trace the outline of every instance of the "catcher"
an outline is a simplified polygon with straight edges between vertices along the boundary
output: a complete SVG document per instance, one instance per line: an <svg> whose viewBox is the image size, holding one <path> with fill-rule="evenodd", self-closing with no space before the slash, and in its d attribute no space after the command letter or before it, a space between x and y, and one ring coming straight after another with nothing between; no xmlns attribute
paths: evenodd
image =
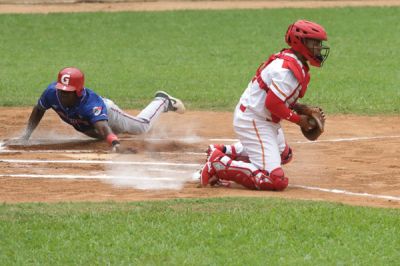
<svg viewBox="0 0 400 266"><path fill-rule="evenodd" d="M137 117L130 115L121 110L114 102L109 99L101 97L90 89L84 87L84 75L82 71L74 67L68 67L61 70L58 74L58 81L50 84L40 97L37 104L34 106L25 131L21 139L28 140L34 130L38 125L46 111L50 108L54 110L63 121L74 127L74 129L90 137L104 140L108 142L114 152L124 152L128 149L123 149L116 134L125 133L137 135L145 133L149 131L153 124L163 112L173 111L181 114L185 112L185 107L181 101L169 95L163 91L156 92L155 97L145 109L140 112Z"/></svg>
<svg viewBox="0 0 400 266"><path fill-rule="evenodd" d="M200 171L200 181L202 186L221 184L225 184L233 181L250 189L283 191L288 185L288 178L282 169L282 165L289 163L293 156L292 151L285 139L280 123L282 119L287 120L298 125L305 136L310 140L316 140L321 134L324 128L325 116L322 109L297 103L298 98L304 98L310 79L308 63L320 68L329 55L329 48L322 43L327 40L327 34L324 28L316 23L304 20L299 20L289 26L285 36L285 41L290 47L270 56L267 61L260 65L237 104L234 115L233 124L235 132L240 141L232 145L213 144L209 146L207 162Z"/></svg>

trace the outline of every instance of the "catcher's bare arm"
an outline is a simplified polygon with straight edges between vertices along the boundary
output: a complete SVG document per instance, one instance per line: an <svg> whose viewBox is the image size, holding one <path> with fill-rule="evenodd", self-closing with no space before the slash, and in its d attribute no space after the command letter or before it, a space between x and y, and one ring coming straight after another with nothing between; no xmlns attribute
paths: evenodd
<svg viewBox="0 0 400 266"><path fill-rule="evenodd" d="M47 110L44 110L37 105L33 107L31 114L29 118L27 126L24 133L21 138L21 139L26 140L28 140L30 137L32 133L36 128L37 127L46 111Z"/></svg>

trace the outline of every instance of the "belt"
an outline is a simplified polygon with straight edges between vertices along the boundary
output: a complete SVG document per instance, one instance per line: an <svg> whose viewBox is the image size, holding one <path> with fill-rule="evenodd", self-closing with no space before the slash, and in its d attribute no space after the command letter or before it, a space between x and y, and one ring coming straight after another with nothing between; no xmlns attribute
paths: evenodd
<svg viewBox="0 0 400 266"><path fill-rule="evenodd" d="M243 112L245 112L247 108L247 107L242 104L240 104L239 109ZM265 120L269 122L275 122L273 120L266 118Z"/></svg>

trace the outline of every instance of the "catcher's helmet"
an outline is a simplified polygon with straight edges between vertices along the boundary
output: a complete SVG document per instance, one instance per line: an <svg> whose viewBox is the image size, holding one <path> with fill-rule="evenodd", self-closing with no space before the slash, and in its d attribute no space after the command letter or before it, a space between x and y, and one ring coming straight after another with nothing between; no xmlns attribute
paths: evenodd
<svg viewBox="0 0 400 266"><path fill-rule="evenodd" d="M320 25L316 23L310 21L304 20L299 20L289 26L285 36L285 40L288 45L294 50L298 52L303 56L309 61L311 65L315 66L320 67L327 58L329 53L329 47L322 45L321 47L315 48L321 50L316 56L305 44L305 39L312 39L320 41L327 41L327 34L324 28Z"/></svg>
<svg viewBox="0 0 400 266"><path fill-rule="evenodd" d="M56 86L57 89L65 91L75 91L78 96L82 96L82 93L84 89L84 73L77 68L73 67L68 67L63 69L58 73L58 78Z"/></svg>

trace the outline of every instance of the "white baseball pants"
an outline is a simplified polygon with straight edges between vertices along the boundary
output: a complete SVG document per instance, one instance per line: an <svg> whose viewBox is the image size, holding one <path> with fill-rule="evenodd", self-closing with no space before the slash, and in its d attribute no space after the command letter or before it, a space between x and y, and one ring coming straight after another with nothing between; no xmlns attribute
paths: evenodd
<svg viewBox="0 0 400 266"><path fill-rule="evenodd" d="M269 172L281 166L281 154L286 146L284 134L282 129L279 123L269 122L264 119L257 117L248 110L241 111L238 104L235 111L233 122L234 129L237 136L244 149L242 150L248 155L250 162L260 170L265 170Z"/></svg>
<svg viewBox="0 0 400 266"><path fill-rule="evenodd" d="M166 112L169 104L167 99L161 98L156 98L136 116L129 115L117 106L112 100L103 97L107 110L109 119L108 122L110 126L114 133L118 134L122 133L126 133L136 135L142 134L148 132L161 113Z"/></svg>

